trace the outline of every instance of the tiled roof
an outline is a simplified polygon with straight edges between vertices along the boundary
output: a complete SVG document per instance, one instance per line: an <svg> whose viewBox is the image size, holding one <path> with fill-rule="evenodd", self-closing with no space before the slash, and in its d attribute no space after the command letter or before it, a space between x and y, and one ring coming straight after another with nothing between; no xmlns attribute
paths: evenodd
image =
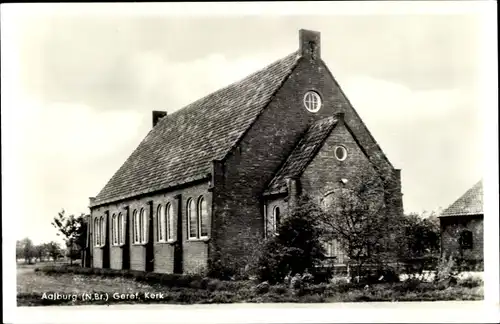
<svg viewBox="0 0 500 324"><path fill-rule="evenodd" d="M480 180L462 196L446 209L440 216L441 217L457 216L472 215L483 214L483 185L482 180Z"/></svg>
<svg viewBox="0 0 500 324"><path fill-rule="evenodd" d="M316 122L310 127L294 149L283 165L269 184L268 187L264 193L265 195L277 193L281 193L286 191L286 179L300 176L332 130L337 123L337 119L332 116L320 120Z"/></svg>
<svg viewBox="0 0 500 324"><path fill-rule="evenodd" d="M211 169L211 160L221 159L227 154L270 101L272 97L295 68L300 55L294 52L242 80L215 92L161 119L99 193L91 206L95 206L156 191L180 184L207 177Z"/></svg>

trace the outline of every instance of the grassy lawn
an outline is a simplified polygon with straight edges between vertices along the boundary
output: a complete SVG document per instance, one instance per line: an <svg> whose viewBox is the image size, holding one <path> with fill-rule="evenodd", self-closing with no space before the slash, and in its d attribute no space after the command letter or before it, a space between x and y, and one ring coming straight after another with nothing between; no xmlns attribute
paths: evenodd
<svg viewBox="0 0 500 324"><path fill-rule="evenodd" d="M17 298L19 306L106 304L121 303L161 303L184 304L207 303L220 303L293 302L307 303L322 302L398 301L470 300L483 300L483 286L468 287L461 285L446 287L438 287L427 282L414 287L408 287L403 284L378 284L367 287L355 287L343 285L327 284L314 285L300 289L290 289L282 285L272 286L260 290L256 284L251 282L223 282L213 279L204 290L194 283L191 288L170 287L138 281L132 278L116 277L111 278L94 275L87 275L60 273L47 275L40 271L36 272L32 269L20 268L17 272ZM74 301L70 298L57 300L42 298L44 293L48 296L53 293L64 294L77 294ZM103 298L98 300L82 300L82 293L92 294L97 293L101 296L107 295L107 300ZM115 293L136 295L140 299L112 298ZM149 298L155 294L160 294L158 299Z"/></svg>

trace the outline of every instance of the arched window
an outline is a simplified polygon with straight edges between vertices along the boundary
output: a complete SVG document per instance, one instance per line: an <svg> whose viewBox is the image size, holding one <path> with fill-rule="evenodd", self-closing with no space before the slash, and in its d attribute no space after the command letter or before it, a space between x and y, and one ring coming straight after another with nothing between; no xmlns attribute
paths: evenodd
<svg viewBox="0 0 500 324"><path fill-rule="evenodd" d="M197 232L198 234L197 225L197 219L195 207L192 199L191 198L187 200L186 211L188 222L188 236L190 239L195 238L197 238Z"/></svg>
<svg viewBox="0 0 500 324"><path fill-rule="evenodd" d="M166 205L166 209L167 229L167 240L170 241L174 241L174 225L174 216L173 207L171 203L169 203Z"/></svg>
<svg viewBox="0 0 500 324"><path fill-rule="evenodd" d="M134 210L133 215L133 241L135 244L140 243L140 236L139 238L140 227L137 210Z"/></svg>
<svg viewBox="0 0 500 324"><path fill-rule="evenodd" d="M125 242L125 226L124 217L120 212L117 219L117 227L118 227L117 231L118 239L118 243L119 245L123 245Z"/></svg>
<svg viewBox="0 0 500 324"><path fill-rule="evenodd" d="M199 236L200 238L204 238L208 237L208 217L207 204L205 199L201 196L198 201L198 214L199 232Z"/></svg>
<svg viewBox="0 0 500 324"><path fill-rule="evenodd" d="M100 221L100 231L101 235L100 240L100 246L104 246L106 241L106 231L105 220L103 216L101 216Z"/></svg>
<svg viewBox="0 0 500 324"><path fill-rule="evenodd" d="M113 214L112 217L112 235L113 245L118 245L118 220L116 214Z"/></svg>
<svg viewBox="0 0 500 324"><path fill-rule="evenodd" d="M463 230L460 234L459 240L460 248L464 250L467 249L472 249L473 245L473 234L471 231L467 230Z"/></svg>
<svg viewBox="0 0 500 324"><path fill-rule="evenodd" d="M94 244L96 247L99 246L99 232L100 234L99 227L99 218L95 218L94 223Z"/></svg>
<svg viewBox="0 0 500 324"><path fill-rule="evenodd" d="M157 215L156 219L157 223L156 230L157 228L157 241L160 242L165 242L165 227L166 223L165 218L165 210L162 205L159 205L157 211Z"/></svg>
<svg viewBox="0 0 500 324"><path fill-rule="evenodd" d="M147 211L146 213L145 209L141 209L140 216L140 241L142 243L146 243L148 240L147 236L148 232L148 224Z"/></svg>
<svg viewBox="0 0 500 324"><path fill-rule="evenodd" d="M280 210L278 206L275 206L273 210L274 229L275 233L277 233L279 228L280 222Z"/></svg>

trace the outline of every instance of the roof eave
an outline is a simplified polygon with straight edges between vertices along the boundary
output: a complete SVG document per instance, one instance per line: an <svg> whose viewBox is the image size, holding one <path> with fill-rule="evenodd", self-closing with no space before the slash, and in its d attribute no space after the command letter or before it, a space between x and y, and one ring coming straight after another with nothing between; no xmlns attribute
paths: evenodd
<svg viewBox="0 0 500 324"><path fill-rule="evenodd" d="M156 188L150 190L146 190L127 195L95 202L94 204L89 205L89 208L95 208L110 204L122 202L126 200L137 198L142 196L152 194L170 189L181 186L185 186L199 181L208 180L212 178L212 174L204 174L206 175L195 176L185 180L169 183L169 186Z"/></svg>

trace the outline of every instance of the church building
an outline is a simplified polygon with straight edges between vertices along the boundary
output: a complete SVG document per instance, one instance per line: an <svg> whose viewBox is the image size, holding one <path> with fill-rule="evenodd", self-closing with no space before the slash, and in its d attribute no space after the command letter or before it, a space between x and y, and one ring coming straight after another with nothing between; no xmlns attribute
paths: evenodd
<svg viewBox="0 0 500 324"><path fill-rule="evenodd" d="M351 104L321 57L321 41L319 31L300 30L297 50L241 80L208 95L171 114L153 110L151 130L98 194L90 199L88 266L99 268L128 269L166 273L194 273L205 270L213 260L221 255L236 260L245 256L250 246L272 234L303 192L319 201L335 189L348 185L360 170L371 170L392 185L384 199L391 201L389 212L403 214L400 170L393 167ZM341 252L334 249L328 253L342 263Z"/></svg>

